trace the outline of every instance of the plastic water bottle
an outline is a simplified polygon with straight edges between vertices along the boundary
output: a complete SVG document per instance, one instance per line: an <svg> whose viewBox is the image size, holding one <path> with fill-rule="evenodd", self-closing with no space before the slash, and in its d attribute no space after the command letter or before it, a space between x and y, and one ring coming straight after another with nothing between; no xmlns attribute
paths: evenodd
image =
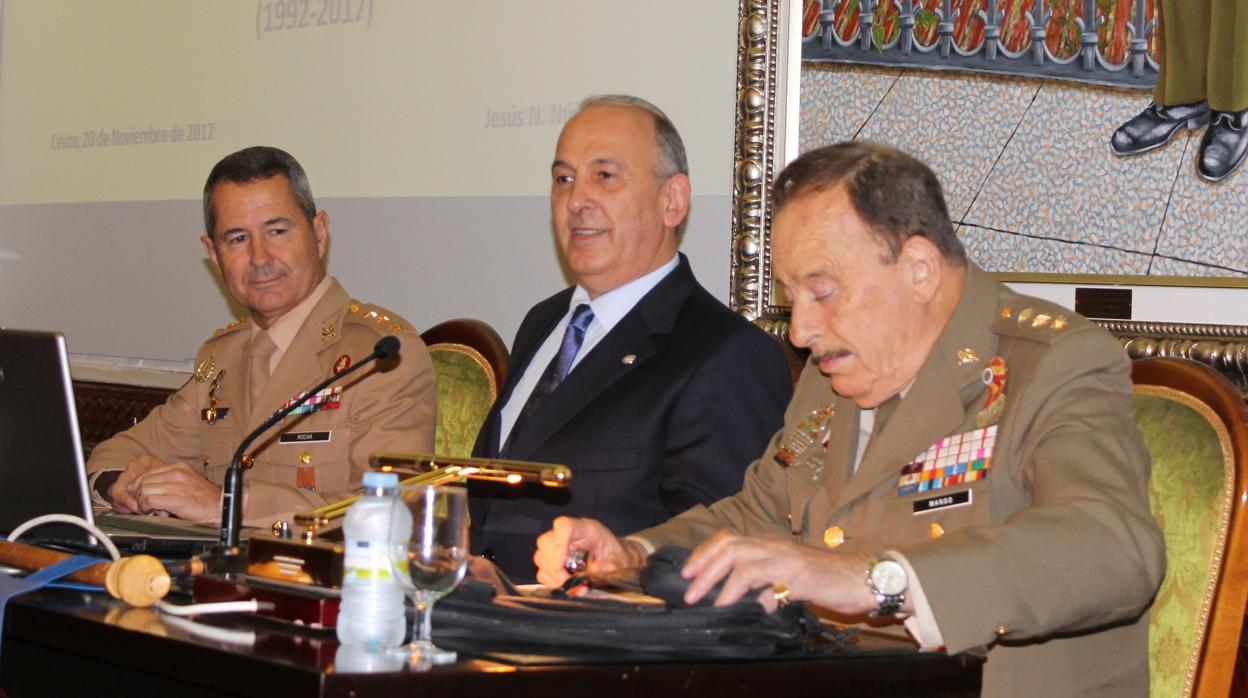
<svg viewBox="0 0 1248 698"><path fill-rule="evenodd" d="M395 473L368 472L363 477L363 496L349 508L344 521L345 544L343 578L337 628L337 638L342 644L374 648L394 647L402 643L405 637L406 623L404 588L392 566L392 559L404 556L413 525L411 513L398 496L398 479Z"/></svg>

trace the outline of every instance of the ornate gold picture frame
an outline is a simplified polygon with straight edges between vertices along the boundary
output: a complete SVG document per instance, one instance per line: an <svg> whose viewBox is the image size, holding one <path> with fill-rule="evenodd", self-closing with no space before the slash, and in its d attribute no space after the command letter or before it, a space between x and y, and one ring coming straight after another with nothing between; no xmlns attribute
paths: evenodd
<svg viewBox="0 0 1248 698"><path fill-rule="evenodd" d="M795 114L788 114L795 105L787 91L788 72L797 58L791 49L790 6L787 0L739 0L738 52L732 216L730 301L732 308L770 332L783 337L788 335L789 308L774 284L769 235L772 211L770 184L786 160L786 146L796 146ZM1201 361L1225 374L1244 395L1248 397L1248 326L1236 325L1133 321L1097 321L1118 337L1131 357L1176 356ZM1176 283L1172 280L1142 277L1132 283ZM1120 283L1091 276L1081 281L1092 284ZM1065 277L1062 282L1079 283L1080 279Z"/></svg>

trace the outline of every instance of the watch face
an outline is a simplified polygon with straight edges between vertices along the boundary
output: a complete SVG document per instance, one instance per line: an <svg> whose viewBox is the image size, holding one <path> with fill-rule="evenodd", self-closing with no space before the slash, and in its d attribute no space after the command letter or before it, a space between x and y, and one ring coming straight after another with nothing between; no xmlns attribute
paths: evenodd
<svg viewBox="0 0 1248 698"><path fill-rule="evenodd" d="M903 593L907 588L908 580L905 570L898 562L891 560L881 560L872 567L870 575L873 586L878 592L888 595L895 595Z"/></svg>

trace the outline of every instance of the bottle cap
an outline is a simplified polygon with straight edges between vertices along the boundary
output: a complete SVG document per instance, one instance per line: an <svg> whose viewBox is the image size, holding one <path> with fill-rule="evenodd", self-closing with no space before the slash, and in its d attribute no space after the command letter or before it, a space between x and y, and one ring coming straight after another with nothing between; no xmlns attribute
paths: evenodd
<svg viewBox="0 0 1248 698"><path fill-rule="evenodd" d="M390 472L377 472L368 472L364 474L362 484L364 488L389 489L395 489L398 485L398 477L396 473Z"/></svg>

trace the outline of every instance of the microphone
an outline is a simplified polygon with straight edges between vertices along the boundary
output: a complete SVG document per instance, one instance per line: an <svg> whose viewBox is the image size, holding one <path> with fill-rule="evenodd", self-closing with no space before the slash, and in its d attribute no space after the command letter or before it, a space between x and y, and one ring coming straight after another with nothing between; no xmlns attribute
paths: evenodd
<svg viewBox="0 0 1248 698"><path fill-rule="evenodd" d="M383 337L375 344L373 353L377 359L382 360L388 359L398 355L400 348L400 340L391 334ZM365 362L370 359L364 359Z"/></svg>
<svg viewBox="0 0 1248 698"><path fill-rule="evenodd" d="M226 472L223 488L223 506L222 521L219 541L223 557L236 556L239 539L239 533L242 523L243 471L251 464L243 465L244 453L253 441L334 381L345 377L375 360L392 358L398 355L401 344L399 338L388 334L376 342L373 352L341 373L330 376L305 392L300 398L276 410L240 443Z"/></svg>

